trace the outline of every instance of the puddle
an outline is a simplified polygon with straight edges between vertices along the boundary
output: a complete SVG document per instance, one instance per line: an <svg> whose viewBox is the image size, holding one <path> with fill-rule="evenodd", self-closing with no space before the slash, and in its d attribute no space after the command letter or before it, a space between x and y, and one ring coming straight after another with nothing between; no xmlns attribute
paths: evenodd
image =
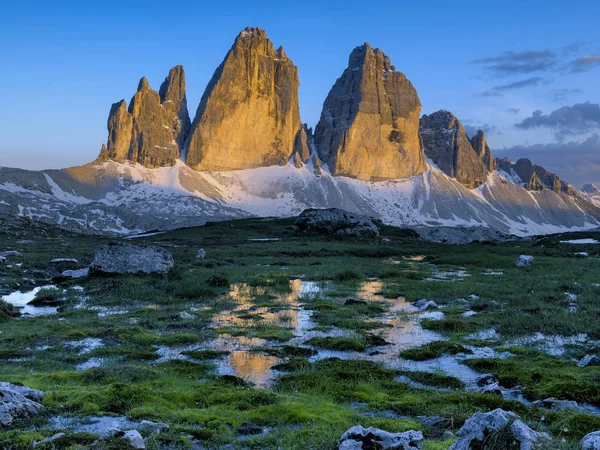
<svg viewBox="0 0 600 450"><path fill-rule="evenodd" d="M451 282L460 281L466 278L472 276L464 269L450 270L443 271L436 268L430 276L423 281L432 282Z"/></svg>
<svg viewBox="0 0 600 450"><path fill-rule="evenodd" d="M39 306L28 305L42 289L59 289L52 285L37 287L31 291L23 292L17 291L1 297L3 301L19 308L23 315L36 316L53 314L57 314L58 307L54 306L45 306L37 307Z"/></svg>
<svg viewBox="0 0 600 450"><path fill-rule="evenodd" d="M82 340L66 342L66 346L67 345L73 348L79 349L79 354L85 354L91 352L91 351L101 347L104 345L102 339L96 338L87 338Z"/></svg>
<svg viewBox="0 0 600 450"><path fill-rule="evenodd" d="M252 239L248 239L248 241L257 242L264 242L279 241L282 239L280 238L250 238Z"/></svg>
<svg viewBox="0 0 600 450"><path fill-rule="evenodd" d="M90 358L89 360L79 364L75 365L75 370L80 371L82 371L97 367L99 367L103 366L106 362L106 360L102 358Z"/></svg>

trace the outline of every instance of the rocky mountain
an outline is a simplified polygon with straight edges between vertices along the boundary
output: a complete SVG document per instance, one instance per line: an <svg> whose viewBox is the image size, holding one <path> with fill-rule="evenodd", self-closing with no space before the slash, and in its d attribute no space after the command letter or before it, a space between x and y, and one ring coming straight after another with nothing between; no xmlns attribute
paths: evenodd
<svg viewBox="0 0 600 450"><path fill-rule="evenodd" d="M575 195L575 189L567 183L562 180L555 174L548 171L539 165L534 165L528 158L520 158L515 164L508 158L503 158L496 161L497 167L509 177L519 183L528 190L535 191L541 191L549 189L557 193L563 193L569 195Z"/></svg>
<svg viewBox="0 0 600 450"><path fill-rule="evenodd" d="M140 80L137 91L133 97L128 108L124 99L112 105L107 123L108 137L106 148L106 156L110 159L116 161L129 161L141 164L149 168L173 165L180 157L181 151L190 126L185 90L185 77L182 65L172 68L162 84L159 92L152 90L145 76Z"/></svg>
<svg viewBox="0 0 600 450"><path fill-rule="evenodd" d="M187 165L197 170L225 171L284 164L294 153L298 153L303 161L308 159L307 139L300 120L298 97L299 82L297 68L287 56L282 46L276 50L263 29L257 28L246 28L238 36L224 60L214 74L200 102L185 148Z"/></svg>
<svg viewBox="0 0 600 450"><path fill-rule="evenodd" d="M498 170L490 174L486 183L475 189L469 189L433 166L427 166L425 171L412 177L378 182L369 182L333 175L323 166L317 176L312 158L298 169L290 161L285 165L225 172L195 171L179 160L174 166L152 169L136 164L105 161L68 169L37 172L4 168L0 169L0 215L18 216L58 225L75 231L108 234L129 234L158 229L162 230L203 224L210 221L249 217L295 216L307 208L335 207L379 218L387 224L410 227L433 226L487 227L505 233L526 235L594 228L600 226L600 209L579 195L570 196L547 189L540 191L528 191Z"/></svg>
<svg viewBox="0 0 600 450"><path fill-rule="evenodd" d="M95 162L62 170L30 171L0 167L0 216L27 218L83 233L127 234L197 225L210 221L257 216L295 216L307 208L336 208L376 217L389 224L417 228L436 226L488 227L498 232L525 235L600 227L600 195L578 192L554 174L528 160L494 160L482 130L470 140L458 119L446 110L420 117L421 105L416 90L403 74L395 70L386 54L365 44L352 50L347 67L327 96L315 133L299 119L297 69L281 47L276 49L261 28L248 28L241 32L207 87L192 124L188 115L183 67L173 67L157 93L143 77L128 107L124 99L112 106L108 120L108 139Z"/></svg>
<svg viewBox="0 0 600 450"><path fill-rule="evenodd" d="M421 104L415 89L405 75L396 71L388 56L379 49L373 49L367 43L352 50L347 67L331 89L324 103L320 119L315 130L315 144L321 161L327 164L333 175L352 177L360 180L379 181L413 176L425 170L423 151L418 132Z"/></svg>
<svg viewBox="0 0 600 450"><path fill-rule="evenodd" d="M489 148L486 143L484 134L481 130L471 141L459 120L449 111L442 110L429 115L425 115L421 118L419 130L423 141L425 153L437 166L441 170L449 176L457 179L460 183L469 188L475 188L485 183L488 175L493 169L493 159Z"/></svg>

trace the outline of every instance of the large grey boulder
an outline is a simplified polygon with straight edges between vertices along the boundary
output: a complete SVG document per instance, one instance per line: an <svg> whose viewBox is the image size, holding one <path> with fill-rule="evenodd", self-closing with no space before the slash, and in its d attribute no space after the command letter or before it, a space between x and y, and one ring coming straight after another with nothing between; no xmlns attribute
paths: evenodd
<svg viewBox="0 0 600 450"><path fill-rule="evenodd" d="M0 427L6 427L12 425L15 420L29 418L35 415L42 407L41 402L44 397L44 392L23 386L19 386L4 382L0 382Z"/></svg>
<svg viewBox="0 0 600 450"><path fill-rule="evenodd" d="M457 434L457 439L451 446L449 450L471 450L475 444L480 448L485 441L490 448L502 448L508 450L533 450L540 444L550 439L549 434L533 430L520 420L519 416L512 412L507 412L499 408L487 413L477 413L467 420ZM486 445L483 449L489 448Z"/></svg>
<svg viewBox="0 0 600 450"><path fill-rule="evenodd" d="M580 442L582 450L600 450L600 431L596 431L586 435Z"/></svg>
<svg viewBox="0 0 600 450"><path fill-rule="evenodd" d="M302 212L295 222L296 231L304 233L329 234L336 234L341 236L364 237L377 237L379 234L379 230L373 219L367 216L348 212L344 210L336 208L330 208L326 209L308 209Z"/></svg>
<svg viewBox="0 0 600 450"><path fill-rule="evenodd" d="M365 450L370 449L393 450L421 450L424 437L421 431L414 431L412 430L400 433L392 433L372 427L366 428L359 425L347 430L342 436L340 440L338 450Z"/></svg>
<svg viewBox="0 0 600 450"><path fill-rule="evenodd" d="M172 269L174 263L172 255L160 246L147 244L143 245L135 245L127 243L115 242L113 241L99 247L95 251L93 260L89 268L89 273L104 274L133 274L142 273L147 274L156 273L164 275Z"/></svg>

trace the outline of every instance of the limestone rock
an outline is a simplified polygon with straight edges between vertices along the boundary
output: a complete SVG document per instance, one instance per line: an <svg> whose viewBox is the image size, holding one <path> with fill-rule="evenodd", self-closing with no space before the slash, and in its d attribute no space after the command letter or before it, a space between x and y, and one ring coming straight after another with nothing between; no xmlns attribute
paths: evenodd
<svg viewBox="0 0 600 450"><path fill-rule="evenodd" d="M314 155L313 158L313 162L314 172L315 176L319 177L323 175L323 170L321 161L318 155Z"/></svg>
<svg viewBox="0 0 600 450"><path fill-rule="evenodd" d="M170 271L174 264L172 255L161 247L154 245L147 244L143 245L135 245L126 243L114 242L110 242L101 246L96 249L93 260L89 268L90 274L132 274L143 273L148 274L152 273L165 274Z"/></svg>
<svg viewBox="0 0 600 450"><path fill-rule="evenodd" d="M586 435L580 442L581 450L600 450L600 431L596 431Z"/></svg>
<svg viewBox="0 0 600 450"><path fill-rule="evenodd" d="M366 450L370 449L393 450L418 450L422 448L424 438L422 432L412 430L400 433L392 433L372 427L366 428L359 425L347 430L341 437L338 450Z"/></svg>
<svg viewBox="0 0 600 450"><path fill-rule="evenodd" d="M170 70L169 74L161 86L159 93L151 89L148 80L144 77L140 80L137 92L133 97L128 108L124 99L112 105L107 124L109 134L106 151L107 157L112 160L121 162L126 160L152 168L173 165L180 156L180 152L190 127L185 91L185 76L182 66L176 66Z"/></svg>
<svg viewBox="0 0 600 450"><path fill-rule="evenodd" d="M600 366L600 359L599 357L593 354L586 354L578 363L578 367L596 366Z"/></svg>
<svg viewBox="0 0 600 450"><path fill-rule="evenodd" d="M481 443L485 441L490 448L533 450L539 444L551 438L548 434L533 430L521 421L515 413L503 411L502 409L497 409L487 413L477 413L467 420L457 434L457 440L451 445L449 450L469 450L482 447Z"/></svg>
<svg viewBox="0 0 600 450"><path fill-rule="evenodd" d="M310 158L310 150L309 143L312 138L312 129L308 128L308 127L305 123L297 134L294 144L294 156L298 158L295 158L303 163L307 163Z"/></svg>
<svg viewBox="0 0 600 450"><path fill-rule="evenodd" d="M475 137L474 142L479 146L480 153L474 149L460 121L450 112L443 110L428 115L424 115L421 119L419 131L423 140L425 153L443 172L452 177L468 188L474 188L484 183L490 170L490 166L492 158L483 133Z"/></svg>
<svg viewBox="0 0 600 450"><path fill-rule="evenodd" d="M516 175L521 181L523 187L528 190L535 191L541 191L547 189L551 190L557 193L563 193L571 196L575 195L575 190L567 183L562 180L555 174L538 165L534 165L528 158L520 158L515 164L508 158L504 158L496 160L497 167L508 175L513 177Z"/></svg>
<svg viewBox="0 0 600 450"><path fill-rule="evenodd" d="M491 150L486 141L485 133L480 129L477 134L470 141L473 148L483 162L487 168L488 172L492 172L495 167L495 161L492 155Z"/></svg>
<svg viewBox="0 0 600 450"><path fill-rule="evenodd" d="M214 74L200 102L186 145L186 163L196 170L224 171L285 164L295 151L304 157L308 154L299 113L298 98L298 81L297 68L287 56L282 47L276 50L264 31L259 28L247 28L239 34L224 60Z"/></svg>
<svg viewBox="0 0 600 450"><path fill-rule="evenodd" d="M301 233L318 234L336 234L341 236L364 237L375 237L379 235L379 230L377 226L371 218L363 215L351 213L337 208L329 208L327 209L308 209L302 212L295 222L295 227L297 231Z"/></svg>
<svg viewBox="0 0 600 450"><path fill-rule="evenodd" d="M44 397L44 392L32 389L24 386L20 386L5 382L0 382L0 427L6 427L12 425L15 420L29 418L35 415L43 407L40 403Z"/></svg>
<svg viewBox="0 0 600 450"><path fill-rule="evenodd" d="M404 74L396 71L383 51L372 48L366 43L352 50L347 67L331 89L324 103L320 120L315 129L315 144L321 161L327 163L332 174L373 181L408 177L423 172L425 168L423 149L418 133L421 104L415 88Z"/></svg>
<svg viewBox="0 0 600 450"><path fill-rule="evenodd" d="M516 263L516 267L524 267L529 266L533 263L534 257L529 255L520 255L517 260Z"/></svg>

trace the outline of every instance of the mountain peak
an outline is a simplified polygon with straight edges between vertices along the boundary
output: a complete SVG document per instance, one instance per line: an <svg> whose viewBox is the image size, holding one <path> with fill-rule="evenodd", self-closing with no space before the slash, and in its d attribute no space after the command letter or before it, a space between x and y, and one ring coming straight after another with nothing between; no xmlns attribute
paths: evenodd
<svg viewBox="0 0 600 450"><path fill-rule="evenodd" d="M454 114L446 110L441 110L428 115L422 115L419 130L422 137L426 155L446 174L456 179L462 184L469 188L474 188L486 182L488 173L493 170L493 160L490 149L485 142L477 139L470 141L463 126ZM477 143L478 149L473 148L472 142Z"/></svg>
<svg viewBox="0 0 600 450"><path fill-rule="evenodd" d="M137 90L138 92L150 89L150 85L146 77L142 77L139 82Z"/></svg>
<svg viewBox="0 0 600 450"><path fill-rule="evenodd" d="M350 55L347 67L331 89L324 103L320 120L315 129L315 142L321 161L327 164L334 175L341 175L370 181L402 178L417 174L425 170L424 157L418 134L418 129L421 104L415 88L403 74L395 71L388 57L379 49L374 50L366 43L361 46L354 48Z"/></svg>

